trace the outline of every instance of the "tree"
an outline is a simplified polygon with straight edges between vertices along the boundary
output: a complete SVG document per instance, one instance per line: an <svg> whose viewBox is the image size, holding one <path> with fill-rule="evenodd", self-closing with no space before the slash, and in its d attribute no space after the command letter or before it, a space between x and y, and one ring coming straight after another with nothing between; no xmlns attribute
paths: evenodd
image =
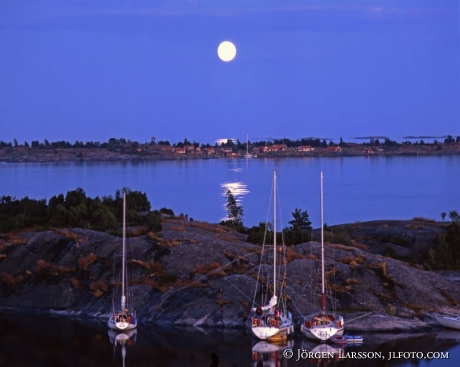
<svg viewBox="0 0 460 367"><path fill-rule="evenodd" d="M445 221L446 215L447 215L446 212L442 212L441 215L442 221Z"/></svg>
<svg viewBox="0 0 460 367"><path fill-rule="evenodd" d="M448 215L452 222L457 223L459 222L460 218L460 217L459 213L455 210L452 211L451 212L450 210L449 215Z"/></svg>
<svg viewBox="0 0 460 367"><path fill-rule="evenodd" d="M223 147L235 147L235 144L232 139L227 139L227 141L226 142L222 142L221 145Z"/></svg>
<svg viewBox="0 0 460 367"><path fill-rule="evenodd" d="M118 225L117 221L112 211L106 206L102 202L95 201L91 208L92 212L91 213L91 224L95 229L99 230L116 229Z"/></svg>
<svg viewBox="0 0 460 367"><path fill-rule="evenodd" d="M307 211L303 211L299 208L296 208L292 215L294 219L288 222L291 226L285 229L286 239L289 243L293 244L297 244L305 242L311 240L311 229L312 231L311 222Z"/></svg>
<svg viewBox="0 0 460 367"><path fill-rule="evenodd" d="M446 269L449 270L456 270L460 269L460 226L457 222L453 222L448 228L446 233L440 234L437 239L436 244L429 251L429 257L428 264L429 268L436 270Z"/></svg>
<svg viewBox="0 0 460 367"><path fill-rule="evenodd" d="M65 198L65 204L66 208L70 209L72 207L76 207L79 205L85 205L87 197L85 192L82 188L78 188L72 191L68 191Z"/></svg>
<svg viewBox="0 0 460 367"><path fill-rule="evenodd" d="M241 205L239 205L230 190L228 190L227 193L227 205L226 205L228 217L228 222L235 225L242 225L243 223L242 219L243 215L243 209Z"/></svg>
<svg viewBox="0 0 460 367"><path fill-rule="evenodd" d="M310 230L312 229L311 225L311 221L310 221L308 212L307 211L303 211L299 208L296 208L294 212L292 213L293 219L287 223L291 224L291 229L300 230Z"/></svg>
<svg viewBox="0 0 460 367"><path fill-rule="evenodd" d="M248 238L247 237L248 242L256 244L262 244L267 242L267 237L270 231L273 231L273 227L271 223L260 222L258 226L254 226L247 230Z"/></svg>

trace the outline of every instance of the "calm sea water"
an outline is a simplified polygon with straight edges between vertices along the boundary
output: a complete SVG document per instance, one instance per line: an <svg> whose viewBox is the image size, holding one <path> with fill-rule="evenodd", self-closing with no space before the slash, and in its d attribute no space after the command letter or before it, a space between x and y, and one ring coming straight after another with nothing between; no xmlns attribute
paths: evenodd
<svg viewBox="0 0 460 367"><path fill-rule="evenodd" d="M301 337L291 341L288 346L264 345L259 344L244 330L226 332L214 330L184 329L158 329L144 325L123 340L107 330L105 323L88 320L72 320L54 317L8 314L0 314L0 365L11 367L68 367L116 366L131 367L205 367L212 366L211 354L217 355L220 362L212 367L228 367L251 366L255 367L276 366L292 367L297 366L339 366L408 367L412 366L427 367L457 367L460 359L460 331L443 330L425 334L364 334L364 343L360 346L343 348L341 354L351 357L353 352L369 358L354 358L340 359L336 358L339 347L308 342ZM330 358L320 360L313 358L299 359L299 351L307 350L314 353L323 351L336 354ZM295 353L291 359L286 359L282 352L287 347ZM447 359L429 359L428 356L442 356ZM409 353L418 353L419 358L411 358ZM397 355L401 358L389 360L391 355Z"/></svg>
<svg viewBox="0 0 460 367"><path fill-rule="evenodd" d="M81 187L90 196L101 196L114 195L115 191L125 186L147 193L154 209L165 207L173 209L176 214L183 213L196 220L218 222L225 217L225 194L229 188L243 206L245 225L252 226L268 219L273 169L278 170L278 186L282 225L286 225L296 207L308 211L314 227L320 226L320 170L324 171L325 209L325 221L328 225L382 219L410 219L417 216L440 220L440 213L460 209L460 156L426 157L367 157L321 158L177 160L168 161L117 163L76 163L0 164L0 195L9 195L19 198L26 196L38 199L43 199Z"/></svg>

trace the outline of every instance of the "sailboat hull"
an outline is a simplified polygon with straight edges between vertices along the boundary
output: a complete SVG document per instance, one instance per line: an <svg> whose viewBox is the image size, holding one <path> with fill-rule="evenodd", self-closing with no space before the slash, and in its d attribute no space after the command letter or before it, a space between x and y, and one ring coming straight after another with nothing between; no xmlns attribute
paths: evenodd
<svg viewBox="0 0 460 367"><path fill-rule="evenodd" d="M342 336L344 331L344 329L343 328L339 329L335 327L324 327L308 328L302 325L301 330L305 336L309 339L313 339L323 341L329 340L331 337L336 336Z"/></svg>
<svg viewBox="0 0 460 367"><path fill-rule="evenodd" d="M122 320L116 321L116 318L112 315L108 321L108 327L113 330L122 331L132 330L136 328L137 326L137 321L135 318L131 318L131 320L127 319L128 320Z"/></svg>
<svg viewBox="0 0 460 367"><path fill-rule="evenodd" d="M252 332L258 339L263 340L267 340L276 342L277 341L282 341L286 340L288 336L293 332L293 326L292 326L280 327L281 328L275 327L262 326L256 327L252 327Z"/></svg>
<svg viewBox="0 0 460 367"><path fill-rule="evenodd" d="M276 342L286 340L289 335L294 332L294 327L292 323L292 319L283 315L277 319L273 315L269 314L264 317L257 316L252 318L252 326L251 330L256 337L261 340L267 340Z"/></svg>
<svg viewBox="0 0 460 367"><path fill-rule="evenodd" d="M305 317L304 322L301 327L301 331L307 338L312 339L324 341L328 340L334 336L342 336L344 331L344 321L342 316L338 315L313 314Z"/></svg>

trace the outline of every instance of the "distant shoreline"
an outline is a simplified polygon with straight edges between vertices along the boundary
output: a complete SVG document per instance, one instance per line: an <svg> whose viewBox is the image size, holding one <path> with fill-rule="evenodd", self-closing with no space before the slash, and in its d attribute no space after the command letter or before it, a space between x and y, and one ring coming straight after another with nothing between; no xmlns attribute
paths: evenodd
<svg viewBox="0 0 460 367"><path fill-rule="evenodd" d="M42 163L65 162L106 162L129 161L178 160L231 158L238 159L285 158L354 157L424 156L437 156L460 155L460 143L453 143L449 144L439 143L440 144L387 146L381 145L346 144L323 147L303 147L289 148L283 147L271 150L270 147L255 148L250 152L251 158L245 158L246 152L233 148L216 147L205 149L186 149L182 147L151 145L131 147L130 146L114 148L62 148L44 147L34 148L21 146L17 147L6 147L0 148L0 162L7 163Z"/></svg>

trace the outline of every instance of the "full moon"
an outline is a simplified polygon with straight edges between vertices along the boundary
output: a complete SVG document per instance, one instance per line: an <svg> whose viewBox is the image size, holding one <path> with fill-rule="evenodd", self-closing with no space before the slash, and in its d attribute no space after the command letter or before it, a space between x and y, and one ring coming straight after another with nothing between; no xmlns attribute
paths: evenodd
<svg viewBox="0 0 460 367"><path fill-rule="evenodd" d="M222 61L227 62L228 62L234 59L236 55L236 48L234 44L232 42L228 41L223 41L225 42L220 43L217 50L218 56Z"/></svg>

